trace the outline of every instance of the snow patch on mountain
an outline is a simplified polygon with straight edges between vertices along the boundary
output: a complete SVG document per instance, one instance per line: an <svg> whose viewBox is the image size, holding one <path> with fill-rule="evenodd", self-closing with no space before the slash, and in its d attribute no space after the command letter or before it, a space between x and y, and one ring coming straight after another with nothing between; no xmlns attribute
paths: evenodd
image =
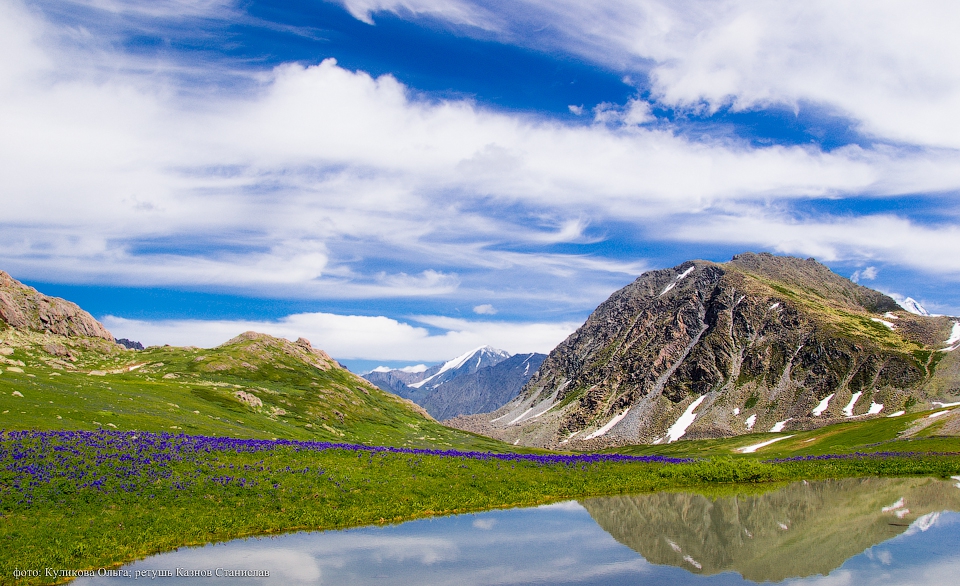
<svg viewBox="0 0 960 586"><path fill-rule="evenodd" d="M959 342L960 342L960 322L955 321L953 324L950 337L943 343L947 346L951 346Z"/></svg>
<svg viewBox="0 0 960 586"><path fill-rule="evenodd" d="M695 266L691 266L682 273L676 277L674 281L665 287L658 297L661 297L668 292L674 288L680 281L691 273L695 268Z"/></svg>
<svg viewBox="0 0 960 586"><path fill-rule="evenodd" d="M672 426L668 429L667 436L661 439L666 439L667 443L671 443L681 438L686 432L689 427L694 421L696 417L694 411L705 399L707 395L703 395L688 406L684 412ZM658 440L658 443L663 440Z"/></svg>
<svg viewBox="0 0 960 586"><path fill-rule="evenodd" d="M613 418L605 425L596 431L585 437L584 439L592 439L603 436L608 432L618 423L626 416L629 410L624 411Z"/></svg>
<svg viewBox="0 0 960 586"><path fill-rule="evenodd" d="M852 395L851 399L847 406L843 408L843 412L848 418L853 417L853 410L860 397L863 395L862 391L858 391Z"/></svg>
<svg viewBox="0 0 960 586"><path fill-rule="evenodd" d="M819 404L812 411L813 416L819 416L823 414L827 409L831 400L835 395L835 393L832 393L819 402Z"/></svg>

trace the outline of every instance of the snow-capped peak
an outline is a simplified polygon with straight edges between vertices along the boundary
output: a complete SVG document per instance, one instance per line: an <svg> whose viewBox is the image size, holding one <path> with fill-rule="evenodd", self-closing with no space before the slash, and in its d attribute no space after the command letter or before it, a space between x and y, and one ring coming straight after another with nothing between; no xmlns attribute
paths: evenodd
<svg viewBox="0 0 960 586"><path fill-rule="evenodd" d="M897 300L898 304L905 310L916 315L929 316L929 312L918 302L910 297L902 300Z"/></svg>
<svg viewBox="0 0 960 586"><path fill-rule="evenodd" d="M474 357L477 356L477 365L479 366L484 354L487 354L507 358L511 355L504 351L493 348L489 346L481 346L463 354L443 364L439 371L427 378L416 383L407 385L412 388L420 388L431 380L435 379L448 371L458 369Z"/></svg>

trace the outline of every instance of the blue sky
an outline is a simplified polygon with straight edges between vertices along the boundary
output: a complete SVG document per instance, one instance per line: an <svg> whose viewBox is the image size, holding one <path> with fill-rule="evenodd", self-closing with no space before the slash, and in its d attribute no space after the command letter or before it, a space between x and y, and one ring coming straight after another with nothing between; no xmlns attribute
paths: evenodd
<svg viewBox="0 0 960 586"><path fill-rule="evenodd" d="M508 3L455 0L232 1L228 0L13 0L0 7L0 163L5 181L0 190L0 268L46 293L71 298L103 320L113 333L151 343L214 345L247 328L311 340L353 368L441 360L486 343L514 352L547 351L580 324L598 303L643 272L696 258L723 261L746 249L817 258L841 274L896 296L917 298L932 312L960 315L960 111L959 41L960 9L948 2L907 9L868 2L812 2L784 8L758 2L516 0Z"/></svg>

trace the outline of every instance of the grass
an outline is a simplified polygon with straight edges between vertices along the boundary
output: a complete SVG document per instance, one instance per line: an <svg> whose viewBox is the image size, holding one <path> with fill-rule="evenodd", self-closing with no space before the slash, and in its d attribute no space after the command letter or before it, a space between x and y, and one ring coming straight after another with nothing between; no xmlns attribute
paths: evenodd
<svg viewBox="0 0 960 586"><path fill-rule="evenodd" d="M11 583L14 569L83 569L111 567L172 548L284 531L330 529L378 523L394 523L423 516L452 514L501 507L526 506L579 497L685 489L740 491L735 483L772 488L790 480L856 476L951 475L960 473L960 456L868 457L809 462L763 462L763 457L725 456L683 463L575 460L551 462L542 456L473 457L395 452L367 449L340 449L267 441L256 444L113 432L79 435L22 432L0 436L0 544L0 583ZM41 576L15 583L52 583L58 580Z"/></svg>
<svg viewBox="0 0 960 586"><path fill-rule="evenodd" d="M631 446L606 451L638 456L672 456L696 459L682 464L659 461L517 459L409 452L414 448L477 450L512 457L509 452L535 452L445 427L422 416L414 407L345 371L304 356L291 342L248 338L211 350L164 347L132 352L74 345L67 360L43 335L0 331L0 342L14 352L2 354L0 386L0 486L0 584L52 583L63 579L43 576L45 568L73 570L111 567L173 548L276 532L331 529L504 507L527 506L573 498L670 490L695 490L715 495L769 490L794 480L859 476L960 475L960 456L930 454L960 451L960 439L935 437L936 425L913 439L900 439L901 432L928 413L854 421L801 433L748 455L736 453L739 448L789 434L758 434L715 440L683 441L657 446ZM297 444L292 440L347 442L403 448L404 452ZM38 569L41 576L13 581L14 569ZM771 461L827 454L847 455L824 460ZM911 456L863 456L869 452L913 452ZM97 432L93 435L53 435L50 430ZM240 391L260 400L254 406L237 399ZM262 443L232 442L224 438L255 438Z"/></svg>
<svg viewBox="0 0 960 586"><path fill-rule="evenodd" d="M445 427L423 415L414 405L384 391L341 368L321 369L304 361L292 343L272 338L245 340L213 349L157 347L141 351L115 351L107 353L78 346L70 350L77 360L65 361L43 350L51 342L42 335L7 331L0 338L14 353L1 357L7 361L0 376L0 429L13 430L136 430L249 438L336 441L409 447L435 447L495 451L524 450L489 438ZM255 397L261 404L251 406L238 399L238 391Z"/></svg>
<svg viewBox="0 0 960 586"><path fill-rule="evenodd" d="M760 449L756 452L766 458L783 458L787 457L879 452L960 452L960 437L931 437L941 423L935 423L912 438L901 437L902 432L931 414L935 410L907 414L896 418L883 417L839 423L812 430L777 433L754 433L729 438L680 441L663 445L639 445L605 449L602 453L619 453L633 455L660 455L678 457L705 457L728 456L740 457L739 449L780 437L788 438Z"/></svg>
<svg viewBox="0 0 960 586"><path fill-rule="evenodd" d="M810 316L814 316L837 334L846 338L857 341L868 341L880 348L890 350L913 357L924 371L927 359L921 359L917 353L926 353L928 359L930 350L913 341L904 339L895 331L880 323L873 320L874 316L866 312L855 312L843 307L813 292L798 290L756 275L750 276L786 298L805 308Z"/></svg>

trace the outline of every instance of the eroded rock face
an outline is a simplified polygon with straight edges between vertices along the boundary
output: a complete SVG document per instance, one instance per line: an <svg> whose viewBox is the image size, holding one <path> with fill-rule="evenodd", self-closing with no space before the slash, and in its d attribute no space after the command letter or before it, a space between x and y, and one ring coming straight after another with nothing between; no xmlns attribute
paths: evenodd
<svg viewBox="0 0 960 586"><path fill-rule="evenodd" d="M916 316L900 309L893 299L840 277L815 261L761 254L743 254L724 264L692 260L671 269L648 272L601 304L582 327L552 352L515 401L480 421L461 422L455 425L521 444L548 447L592 447L620 443L654 443L684 438L722 437L777 428L786 430L816 427L854 416L887 414L936 395L945 397L960 394L955 353L938 351L949 336L954 318Z"/></svg>
<svg viewBox="0 0 960 586"><path fill-rule="evenodd" d="M81 336L101 338L113 342L113 336L102 324L74 303L58 298L46 296L14 279L7 273L0 271L0 320L14 328L45 332L68 337Z"/></svg>

